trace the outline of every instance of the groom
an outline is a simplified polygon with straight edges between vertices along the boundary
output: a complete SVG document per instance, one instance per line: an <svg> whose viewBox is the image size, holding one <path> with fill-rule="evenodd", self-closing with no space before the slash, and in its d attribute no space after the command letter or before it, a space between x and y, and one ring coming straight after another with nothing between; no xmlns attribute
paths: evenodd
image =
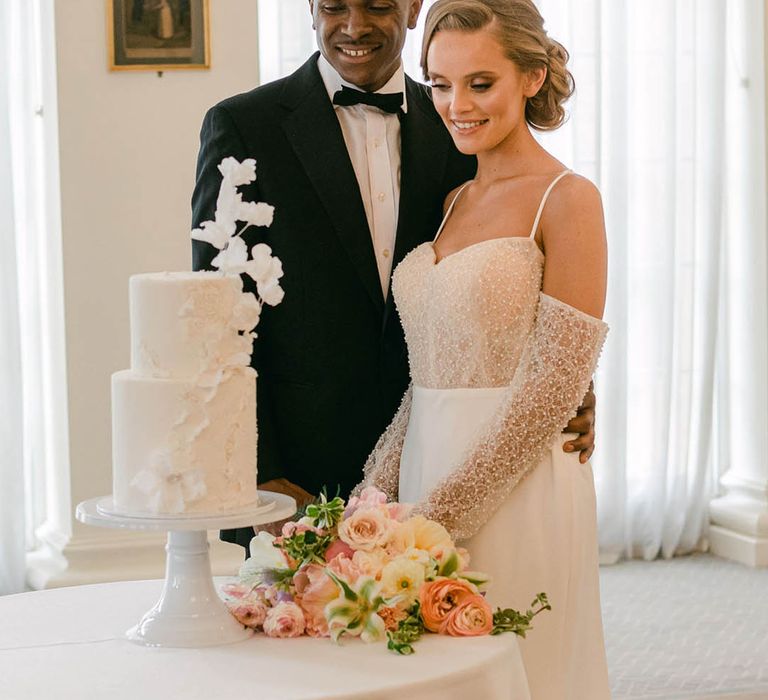
<svg viewBox="0 0 768 700"><path fill-rule="evenodd" d="M402 74L401 53L408 28L414 29L423 0L308 0L320 50L292 75L220 102L207 113L203 124L193 200L193 227L213 218L221 177L216 167L225 156L257 160L257 182L243 190L244 199L275 205L275 220L269 229L248 229L246 243L266 242L283 262L285 299L278 307L264 309L251 363L258 372L259 487L307 500L325 485L332 496L338 487L344 497L362 478L362 465L395 413L410 380L403 332L389 290L390 273L408 251L434 236L441 220L443 199L452 188L474 176L475 159L458 153L434 109L427 89ZM567 429L582 434L570 447L588 456L594 445L592 395ZM209 269L216 250L205 242L193 240L193 269ZM222 538L248 547L253 529L223 531ZM255 291L248 277L245 291Z"/></svg>

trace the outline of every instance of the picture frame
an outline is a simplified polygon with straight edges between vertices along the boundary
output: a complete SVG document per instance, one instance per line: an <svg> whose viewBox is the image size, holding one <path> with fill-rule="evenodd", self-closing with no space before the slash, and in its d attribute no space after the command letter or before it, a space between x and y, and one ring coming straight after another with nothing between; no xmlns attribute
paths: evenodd
<svg viewBox="0 0 768 700"><path fill-rule="evenodd" d="M109 69L113 71L132 70L160 71L182 69L210 69L210 33L209 0L106 0L108 25Z"/></svg>

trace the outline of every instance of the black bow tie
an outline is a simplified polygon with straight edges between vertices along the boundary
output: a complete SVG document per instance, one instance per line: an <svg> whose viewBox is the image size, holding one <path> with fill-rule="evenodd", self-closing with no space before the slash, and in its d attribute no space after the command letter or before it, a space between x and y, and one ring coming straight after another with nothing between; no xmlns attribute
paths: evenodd
<svg viewBox="0 0 768 700"><path fill-rule="evenodd" d="M403 97L403 92L393 93L376 93L366 92L350 88L343 85L341 90L336 92L333 97L333 104L341 106L350 106L360 104L364 104L376 107L388 113L396 114L402 111Z"/></svg>

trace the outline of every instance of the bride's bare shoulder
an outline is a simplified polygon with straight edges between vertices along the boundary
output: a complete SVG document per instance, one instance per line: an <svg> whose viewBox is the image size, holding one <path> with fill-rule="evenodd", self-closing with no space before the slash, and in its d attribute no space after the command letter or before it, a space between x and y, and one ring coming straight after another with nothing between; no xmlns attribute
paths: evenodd
<svg viewBox="0 0 768 700"><path fill-rule="evenodd" d="M467 185L469 181L456 187L449 192L446 196L443 203L443 215L445 215L452 203L455 199L460 191Z"/></svg>
<svg viewBox="0 0 768 700"><path fill-rule="evenodd" d="M582 217L591 218L596 218L602 221L603 213L602 200L599 190L593 182L584 176L575 173L571 173L561 179L552 190L542 216L542 227L546 229L548 224L556 227Z"/></svg>

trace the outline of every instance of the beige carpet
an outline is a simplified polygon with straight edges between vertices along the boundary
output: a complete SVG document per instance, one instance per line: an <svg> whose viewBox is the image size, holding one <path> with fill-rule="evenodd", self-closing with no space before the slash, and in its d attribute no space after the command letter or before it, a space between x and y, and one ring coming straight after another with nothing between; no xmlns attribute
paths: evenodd
<svg viewBox="0 0 768 700"><path fill-rule="evenodd" d="M768 569L756 570L707 555L693 555L668 561L660 560L651 562L631 561L601 568L601 587L606 646L614 700L687 700L692 698L758 700L768 700Z"/></svg>

